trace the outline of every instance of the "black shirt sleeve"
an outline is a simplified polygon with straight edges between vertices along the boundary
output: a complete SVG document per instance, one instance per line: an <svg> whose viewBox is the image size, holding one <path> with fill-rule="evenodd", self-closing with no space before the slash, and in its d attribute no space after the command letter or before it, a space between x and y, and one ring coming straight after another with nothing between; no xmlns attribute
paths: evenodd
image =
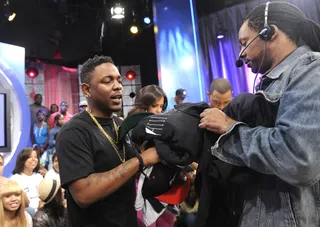
<svg viewBox="0 0 320 227"><path fill-rule="evenodd" d="M94 163L93 156L91 148L89 141L89 134L84 130L74 128L70 129L67 129L60 132L56 141L56 146L57 154L59 162L59 168L60 172L61 184L64 188L68 188L68 184L79 179L84 178L94 172Z"/></svg>

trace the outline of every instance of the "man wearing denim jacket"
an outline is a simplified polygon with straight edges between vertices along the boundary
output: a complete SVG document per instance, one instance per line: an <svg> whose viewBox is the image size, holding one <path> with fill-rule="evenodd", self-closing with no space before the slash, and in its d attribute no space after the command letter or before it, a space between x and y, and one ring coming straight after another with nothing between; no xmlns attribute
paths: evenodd
<svg viewBox="0 0 320 227"><path fill-rule="evenodd" d="M259 184L248 185L242 197L242 214L238 226L291 227L320 227L320 80L320 30L320 26L314 22L306 18L298 8L286 2L272 2L257 7L246 17L242 26L239 31L239 41L242 46L241 55L248 67L255 73L261 73L263 76L259 87L270 102L280 102L276 118L275 127L269 128L260 126L252 128L241 122L237 122L227 116L221 111L215 108L205 110L201 115L201 122L199 126L222 135L211 149L212 154L224 162L239 166L246 166L262 174ZM307 45L299 47L298 42L302 40ZM261 37L250 43L260 33ZM262 31L268 26L267 32Z"/></svg>

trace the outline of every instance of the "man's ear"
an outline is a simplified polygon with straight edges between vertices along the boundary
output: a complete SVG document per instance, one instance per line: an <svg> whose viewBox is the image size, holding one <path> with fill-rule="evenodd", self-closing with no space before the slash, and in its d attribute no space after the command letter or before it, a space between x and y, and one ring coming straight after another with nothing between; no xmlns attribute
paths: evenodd
<svg viewBox="0 0 320 227"><path fill-rule="evenodd" d="M82 83L81 85L81 89L84 95L88 98L92 97L91 96L91 87L90 85L86 83Z"/></svg>
<svg viewBox="0 0 320 227"><path fill-rule="evenodd" d="M210 92L208 90L206 93L209 99L210 99Z"/></svg>
<svg viewBox="0 0 320 227"><path fill-rule="evenodd" d="M269 26L272 28L274 34L272 35L270 40L274 40L279 34L279 29L276 25L273 24Z"/></svg>

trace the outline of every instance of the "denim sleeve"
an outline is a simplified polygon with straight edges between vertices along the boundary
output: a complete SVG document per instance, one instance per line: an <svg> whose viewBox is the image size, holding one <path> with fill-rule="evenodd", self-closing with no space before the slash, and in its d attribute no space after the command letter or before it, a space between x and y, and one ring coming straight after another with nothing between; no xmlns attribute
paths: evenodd
<svg viewBox="0 0 320 227"><path fill-rule="evenodd" d="M311 185L320 179L320 60L309 59L298 66L288 75L281 75L290 77L286 85L283 90L277 115L275 127L271 128L267 128L259 126L251 128L243 124L236 125L228 132L220 137L216 144L212 148L212 152L215 156L224 161L236 165L245 165L259 172L274 175L291 184L300 186Z"/></svg>

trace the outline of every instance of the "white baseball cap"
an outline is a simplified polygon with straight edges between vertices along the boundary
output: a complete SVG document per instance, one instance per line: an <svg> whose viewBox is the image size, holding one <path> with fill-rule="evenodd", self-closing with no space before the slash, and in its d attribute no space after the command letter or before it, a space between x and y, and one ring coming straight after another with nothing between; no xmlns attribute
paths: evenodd
<svg viewBox="0 0 320 227"><path fill-rule="evenodd" d="M88 106L88 104L86 100L84 100L79 103L79 107L84 106Z"/></svg>

